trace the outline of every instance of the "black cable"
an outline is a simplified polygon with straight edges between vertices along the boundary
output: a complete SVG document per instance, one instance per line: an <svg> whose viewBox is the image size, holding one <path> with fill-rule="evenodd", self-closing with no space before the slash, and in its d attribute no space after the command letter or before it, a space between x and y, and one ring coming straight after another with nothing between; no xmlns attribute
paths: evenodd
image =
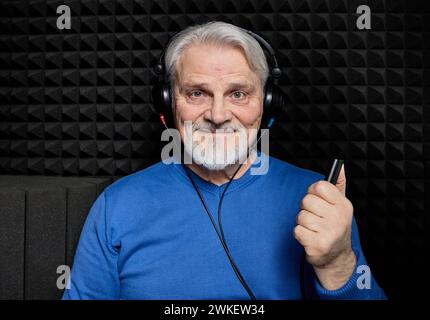
<svg viewBox="0 0 430 320"><path fill-rule="evenodd" d="M207 213L216 232L218 237L221 242L235 273L242 285L248 294L251 300L256 300L256 298L248 284L246 282L239 270L232 256L231 255L226 242L222 228L221 219L221 205L225 194L227 189L233 180L235 176L240 169L242 165L241 163L237 170L236 170L224 189L218 205L218 221L222 235L220 235L220 232L217 227L202 195L197 185L189 172L187 167L184 164L185 171L198 195L205 209L206 213Z"/></svg>
<svg viewBox="0 0 430 320"><path fill-rule="evenodd" d="M226 191L233 180L235 176L242 166L243 163L241 163L224 189L219 202L218 209L218 222L221 234L222 239L225 244L225 246L229 251L228 247L224 234L222 226L221 214L221 210L222 204ZM241 282L251 299L252 300L256 300L255 296L243 277L239 271L239 270L235 264L237 270L237 274L239 278L239 280L242 279L242 281Z"/></svg>

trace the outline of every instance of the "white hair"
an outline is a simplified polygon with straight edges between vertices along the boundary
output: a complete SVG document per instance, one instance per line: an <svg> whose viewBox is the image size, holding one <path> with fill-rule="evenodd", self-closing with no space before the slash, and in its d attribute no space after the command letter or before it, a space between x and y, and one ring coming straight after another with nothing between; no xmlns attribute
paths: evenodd
<svg viewBox="0 0 430 320"><path fill-rule="evenodd" d="M263 89L269 75L269 67L263 50L257 40L242 29L234 25L227 23L218 21L214 21L203 24L191 26L183 30L174 36L166 50L165 57L165 66L166 74L171 83L172 93L175 83L177 62L186 48L193 44L199 43L206 44L229 45L241 48L251 69L256 73L260 80L261 86Z"/></svg>

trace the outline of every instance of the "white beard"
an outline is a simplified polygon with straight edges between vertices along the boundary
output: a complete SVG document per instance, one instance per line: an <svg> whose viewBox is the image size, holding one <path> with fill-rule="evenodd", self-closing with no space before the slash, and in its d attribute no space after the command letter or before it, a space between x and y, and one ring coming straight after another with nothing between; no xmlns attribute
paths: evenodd
<svg viewBox="0 0 430 320"><path fill-rule="evenodd" d="M237 131L230 137L225 137L229 134L210 133L204 129L193 131L193 143L184 143L186 153L191 156L193 160L196 164L201 165L210 170L218 171L223 170L229 166L238 163L244 163L248 157L248 136L247 129L242 126L236 125L232 125L227 128L219 131L222 132L230 132ZM254 143L256 137L253 137L250 146ZM194 141L204 139L203 141Z"/></svg>

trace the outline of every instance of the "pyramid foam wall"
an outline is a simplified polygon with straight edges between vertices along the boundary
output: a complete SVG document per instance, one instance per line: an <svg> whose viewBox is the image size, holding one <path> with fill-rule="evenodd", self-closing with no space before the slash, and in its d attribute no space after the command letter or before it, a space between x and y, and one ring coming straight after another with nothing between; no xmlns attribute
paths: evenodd
<svg viewBox="0 0 430 320"><path fill-rule="evenodd" d="M107 0L55 1L45 0L23 1L0 1L0 174L84 176L124 176L160 160L160 126L149 101L151 82L154 78L151 67L170 36L189 25L214 19L230 22L259 33L273 45L284 73L280 83L290 99L288 107L271 132L271 155L310 169L327 172L331 159L337 157L347 159L348 193L354 204L364 249L370 264L380 283L391 297L407 297L424 295L427 269L423 263L429 256L427 229L429 218L430 170L430 113L429 109L430 15L424 1L402 0L237 0L183 0L169 1ZM372 10L371 30L357 30L357 6L367 4ZM70 5L72 17L70 30L58 30L56 7L62 4Z"/></svg>

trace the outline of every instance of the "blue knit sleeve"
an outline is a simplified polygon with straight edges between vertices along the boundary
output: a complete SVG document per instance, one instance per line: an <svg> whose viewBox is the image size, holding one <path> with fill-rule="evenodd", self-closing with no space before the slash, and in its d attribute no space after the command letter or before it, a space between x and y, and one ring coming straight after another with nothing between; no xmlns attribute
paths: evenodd
<svg viewBox="0 0 430 320"><path fill-rule="evenodd" d="M90 211L82 231L76 252L71 273L69 289L65 289L63 300L94 299L118 299L120 290L117 266L117 259L118 253L114 247L110 244L110 233L109 224L106 212L106 197L104 191L95 201Z"/></svg>
<svg viewBox="0 0 430 320"><path fill-rule="evenodd" d="M315 288L315 292L319 299L331 299L335 300L339 299L356 300L363 300L367 299L378 300L382 300L386 299L384 292L377 283L368 265L362 250L359 237L357 225L355 219L353 219L352 226L352 247L357 259L357 262L353 273L350 278L341 288L334 290L327 290L321 285L315 273L313 273L313 283Z"/></svg>

